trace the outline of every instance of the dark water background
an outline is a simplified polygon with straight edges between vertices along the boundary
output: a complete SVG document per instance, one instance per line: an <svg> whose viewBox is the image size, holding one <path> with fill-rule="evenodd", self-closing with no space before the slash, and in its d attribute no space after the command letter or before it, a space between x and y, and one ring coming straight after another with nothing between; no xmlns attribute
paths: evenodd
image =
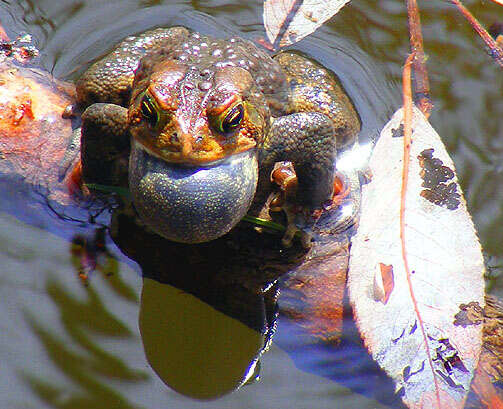
<svg viewBox="0 0 503 409"><path fill-rule="evenodd" d="M121 260L107 269L119 270L112 278L95 272L89 287L83 287L78 278L68 238L78 233L89 234L88 227L55 220L46 209L37 208L38 216L28 225L6 211L0 214L0 409L47 408L95 409L116 408L380 408L391 407L354 391L364 390L370 379L361 379L350 389L327 378L329 356L323 366L323 354L304 348L288 337L280 322L277 336L299 353L289 355L275 345L262 358L261 380L219 400L207 403L188 399L167 388L152 371L145 359L138 329L138 304L143 281L132 263L128 263L111 242L108 249ZM485 53L482 43L448 1L421 2L424 39L435 109L430 119L452 155L487 257L488 273L494 278L492 292L503 296L500 275L503 271L503 133L502 72ZM220 36L237 33L252 39L263 36L261 1L235 2L228 0L191 1L0 0L0 21L11 38L22 32L30 33L41 52L39 64L58 78L73 79L92 61L124 37L157 26L184 25L196 30ZM315 34L296 46L337 72L358 108L364 122L363 139L373 139L388 116L399 104L401 68L408 49L406 14L403 1L355 0ZM466 6L486 25L503 20L503 9L488 1L465 1ZM292 361L310 361L312 352L318 363L308 372L297 369Z"/></svg>

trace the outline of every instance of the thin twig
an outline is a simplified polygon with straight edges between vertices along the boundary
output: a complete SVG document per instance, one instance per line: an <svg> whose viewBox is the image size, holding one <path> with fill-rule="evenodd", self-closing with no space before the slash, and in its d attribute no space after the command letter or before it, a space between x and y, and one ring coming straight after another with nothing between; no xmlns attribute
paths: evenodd
<svg viewBox="0 0 503 409"><path fill-rule="evenodd" d="M426 67L426 61L423 48L423 40L421 28L420 17L417 5L416 0L407 0L407 5L409 32L410 44L411 51L415 56L413 63L414 75L414 100L421 111L422 111L426 118L428 118L433 107L433 104L431 100L430 93L428 74Z"/></svg>
<svg viewBox="0 0 503 409"><path fill-rule="evenodd" d="M451 3L453 3L468 21L470 24L483 40L489 49L489 55L503 68L503 50L499 47L497 43L491 36L477 20L463 5L459 0L451 0Z"/></svg>

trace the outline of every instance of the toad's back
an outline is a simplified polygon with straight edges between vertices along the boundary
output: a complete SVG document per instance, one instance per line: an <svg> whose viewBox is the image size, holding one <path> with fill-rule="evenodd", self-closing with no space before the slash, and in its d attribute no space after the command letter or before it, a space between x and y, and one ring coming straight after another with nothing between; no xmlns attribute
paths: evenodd
<svg viewBox="0 0 503 409"><path fill-rule="evenodd" d="M280 114L287 105L289 88L282 67L266 53L247 40L241 38L219 39L189 31L181 27L176 27L168 30L161 28L146 32L138 36L132 36L125 39L118 48L96 63L81 76L77 82L78 100L84 107L96 102L112 103L123 106L128 106L135 71L138 67L138 61L151 51L152 56L143 60L142 69L151 70L152 63L157 61L161 58L179 61L190 67L195 68L202 74L195 86L207 86L208 81L215 71L225 67L239 67L249 71L262 94L267 95L272 108Z"/></svg>

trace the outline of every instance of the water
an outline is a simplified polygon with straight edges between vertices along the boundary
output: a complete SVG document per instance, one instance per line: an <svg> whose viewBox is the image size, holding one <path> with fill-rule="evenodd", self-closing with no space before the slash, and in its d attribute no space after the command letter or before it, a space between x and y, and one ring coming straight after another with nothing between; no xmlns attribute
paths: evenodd
<svg viewBox="0 0 503 409"><path fill-rule="evenodd" d="M104 273L93 272L89 286L83 286L75 267L81 260L71 252L71 238L80 235L92 238L94 227L56 220L44 206L17 210L3 205L0 215L0 299L2 315L0 322L0 406L7 409L30 408L146 408L165 407L188 408L373 408L396 407L386 396L375 399L385 381L375 375L343 382L344 360L369 365L361 351L347 342L338 356L328 349L315 347L296 337L287 323L281 321L271 349L261 357L260 380L216 401L202 402L187 398L166 387L149 365L145 357L138 321L144 284L136 264L125 257L110 239L106 236L107 252L99 254L98 261ZM455 162L465 195L483 244L491 274L496 277L503 272L503 233L500 227L503 220L503 127L500 120L502 79L500 70L485 53L481 42L448 2L423 2L422 23L434 105L431 121L443 139ZM264 36L261 21L261 5L259 1L240 3L227 0L193 1L84 1L70 0L4 1L0 2L0 20L11 37L23 32L31 33L41 54L38 64L58 78L71 79L123 37L153 27L179 24L213 35L239 34L252 39ZM362 139L374 139L387 116L399 105L401 68L408 49L405 8L401 1L362 1L344 8L332 22L296 46L338 73L360 112L364 124ZM485 26L503 19L503 9L490 2L465 1ZM211 318L236 335L243 327L213 314ZM502 296L501 280L495 278L493 292ZM169 305L174 315L181 302Z"/></svg>

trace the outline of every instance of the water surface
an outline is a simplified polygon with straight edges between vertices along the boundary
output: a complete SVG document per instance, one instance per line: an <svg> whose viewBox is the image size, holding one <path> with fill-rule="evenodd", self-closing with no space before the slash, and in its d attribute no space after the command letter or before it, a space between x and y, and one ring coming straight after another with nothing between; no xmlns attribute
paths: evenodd
<svg viewBox="0 0 503 409"><path fill-rule="evenodd" d="M76 273L82 260L71 252L71 239L78 235L92 239L98 226L56 219L49 209L40 206L16 212L13 207L0 199L0 299L2 315L0 322L0 407L7 409L30 408L70 408L74 409L175 407L180 408L368 408L398 407L388 396L379 396L377 374L343 383L344 359L368 365L358 348L347 347L339 357L327 349L315 347L296 337L285 322L280 321L273 346L261 359L260 380L216 401L204 402L187 398L166 387L147 362L142 345L138 321L143 280L135 263L127 259L105 233L106 253L100 253L98 266L86 288ZM453 158L486 254L489 271L495 277L503 272L503 182L502 76L500 70L485 53L481 42L449 3L438 1L423 4L423 30L435 110L430 120L442 137ZM237 34L253 39L264 37L259 0L243 3L226 0L192 1L109 1L47 0L29 1L1 0L0 20L11 37L23 32L31 33L41 54L38 64L58 78L73 79L93 61L124 37L154 27L181 24L202 32L219 36ZM401 68L408 49L404 2L361 0L344 9L330 23L296 46L338 73L360 112L364 124L362 139L373 140L388 116L399 104L399 83ZM503 10L490 2L466 1L468 5L486 26L503 18ZM225 328L242 328L232 321L222 321ZM493 291L502 295L500 280L496 279Z"/></svg>

